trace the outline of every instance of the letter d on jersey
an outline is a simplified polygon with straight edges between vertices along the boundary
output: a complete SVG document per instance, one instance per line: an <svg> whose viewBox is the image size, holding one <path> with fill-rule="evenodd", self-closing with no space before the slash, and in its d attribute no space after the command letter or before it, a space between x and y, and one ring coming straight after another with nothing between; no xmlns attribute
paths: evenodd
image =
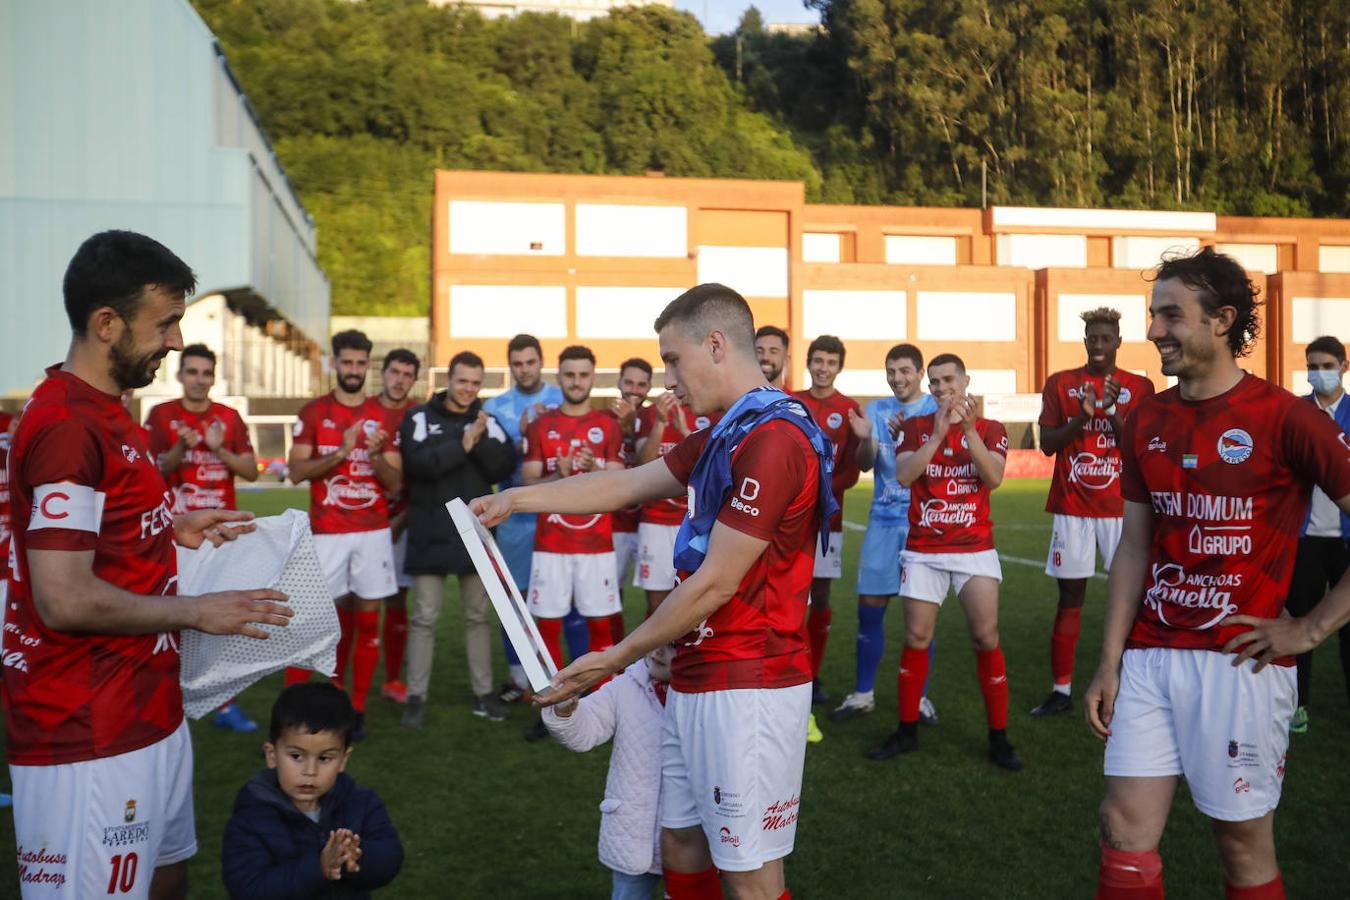
<svg viewBox="0 0 1350 900"><path fill-rule="evenodd" d="M750 477L744 477L740 491L740 497L746 501L752 501L756 499L760 491L761 487L760 483L755 479Z"/></svg>

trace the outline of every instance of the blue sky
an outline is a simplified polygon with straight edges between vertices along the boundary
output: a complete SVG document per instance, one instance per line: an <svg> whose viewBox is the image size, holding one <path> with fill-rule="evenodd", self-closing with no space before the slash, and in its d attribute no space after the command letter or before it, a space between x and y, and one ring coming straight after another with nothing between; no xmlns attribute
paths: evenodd
<svg viewBox="0 0 1350 900"><path fill-rule="evenodd" d="M689 11L699 18L708 33L725 33L734 29L745 9L752 4L749 0L676 0L675 6L679 9ZM816 11L806 9L800 0L755 0L754 4L762 14L766 22L817 22L819 17Z"/></svg>

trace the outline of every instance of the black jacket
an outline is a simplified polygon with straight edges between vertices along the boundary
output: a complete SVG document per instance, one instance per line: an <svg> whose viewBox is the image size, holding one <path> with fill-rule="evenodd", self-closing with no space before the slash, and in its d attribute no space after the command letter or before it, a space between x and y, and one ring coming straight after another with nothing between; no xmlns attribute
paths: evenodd
<svg viewBox="0 0 1350 900"><path fill-rule="evenodd" d="M456 496L466 501L491 492L493 483L507 479L515 469L516 459L513 443L495 419L490 417L487 428L470 453L465 453L462 443L464 431L476 420L482 402L476 400L466 413L452 413L445 407L446 392L441 391L425 404L409 409L399 429L404 479L410 500L407 518L408 545L404 570L409 575L467 573L475 570L444 505Z"/></svg>
<svg viewBox="0 0 1350 900"><path fill-rule="evenodd" d="M400 870L405 852L380 797L372 790L357 787L352 777L340 773L331 791L320 800L320 820L315 824L281 792L275 770L265 769L248 782L239 793L222 841L222 875L230 897L252 900L300 900L304 898L369 898L373 890L391 882ZM320 854L329 834L337 828L348 828L360 836L360 872L345 872L337 882L325 879L319 866Z"/></svg>

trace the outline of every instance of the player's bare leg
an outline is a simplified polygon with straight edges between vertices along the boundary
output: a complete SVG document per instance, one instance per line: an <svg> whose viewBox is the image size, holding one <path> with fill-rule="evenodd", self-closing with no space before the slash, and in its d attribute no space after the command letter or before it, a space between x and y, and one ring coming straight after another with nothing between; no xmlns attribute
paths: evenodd
<svg viewBox="0 0 1350 900"><path fill-rule="evenodd" d="M681 828L661 828L661 853L666 895L673 900L705 900L722 896L719 874L713 863L706 837L701 825Z"/></svg>
<svg viewBox="0 0 1350 900"><path fill-rule="evenodd" d="M738 900L779 900L786 891L785 879L782 858L765 863L760 869L748 872L722 872L723 882L729 896Z"/></svg>
<svg viewBox="0 0 1350 900"><path fill-rule="evenodd" d="M646 617L650 617L656 610L670 592L669 590L646 590L646 596L647 606L646 613Z"/></svg>
<svg viewBox="0 0 1350 900"><path fill-rule="evenodd" d="M1039 717L1062 713L1071 710L1070 692L1077 643L1081 628L1081 610L1085 602L1087 579L1057 579L1059 598L1051 638L1051 661L1053 688L1046 700L1031 711L1031 715Z"/></svg>
<svg viewBox="0 0 1350 900"><path fill-rule="evenodd" d="M1117 897L1163 897L1162 864L1157 850L1179 779L1174 776L1126 777L1107 775L1106 793L1099 809L1101 856L1097 896L1103 900L1112 900Z"/></svg>
<svg viewBox="0 0 1350 900"><path fill-rule="evenodd" d="M1267 885L1279 878L1273 831L1273 811L1257 819L1236 822L1230 821L1210 820L1227 883L1237 887L1253 887ZM1277 896L1283 896L1282 890Z"/></svg>
<svg viewBox="0 0 1350 900"><path fill-rule="evenodd" d="M1008 741L1006 733L1008 708L1008 684L1005 659L999 643L998 622L998 604L999 580L986 576L974 576L969 579L957 596L965 613L971 641L976 655L980 686L986 708L990 758L997 766L1012 771L1022 770L1023 763Z"/></svg>
<svg viewBox="0 0 1350 900"><path fill-rule="evenodd" d="M149 890L149 900L184 900L188 895L187 891L188 883L187 861L155 867Z"/></svg>

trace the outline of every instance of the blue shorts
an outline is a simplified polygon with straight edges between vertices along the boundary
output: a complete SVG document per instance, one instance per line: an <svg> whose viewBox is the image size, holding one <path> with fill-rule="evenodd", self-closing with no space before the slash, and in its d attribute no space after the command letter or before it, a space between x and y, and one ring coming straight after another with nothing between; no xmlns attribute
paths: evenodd
<svg viewBox="0 0 1350 900"><path fill-rule="evenodd" d="M496 527L495 539L512 577L523 596L530 580L535 535L536 519L535 514L514 514Z"/></svg>
<svg viewBox="0 0 1350 900"><path fill-rule="evenodd" d="M856 590L858 594L881 596L897 595L900 590L900 553L904 546L908 531L908 521L889 522L872 520L867 526L859 558Z"/></svg>

